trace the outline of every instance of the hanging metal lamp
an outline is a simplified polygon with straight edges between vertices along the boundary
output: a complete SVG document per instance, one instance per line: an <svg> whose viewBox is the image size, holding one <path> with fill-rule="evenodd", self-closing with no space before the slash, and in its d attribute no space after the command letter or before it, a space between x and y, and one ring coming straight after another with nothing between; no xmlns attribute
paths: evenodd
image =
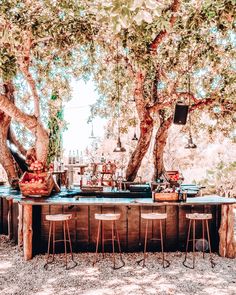
<svg viewBox="0 0 236 295"><path fill-rule="evenodd" d="M92 124L91 135L88 137L91 139L95 139L96 138L94 134L93 123Z"/></svg>
<svg viewBox="0 0 236 295"><path fill-rule="evenodd" d="M136 134L136 131L134 131L134 134L132 140L134 141L138 141L138 138Z"/></svg>
<svg viewBox="0 0 236 295"><path fill-rule="evenodd" d="M117 79L116 84L117 88L118 102L118 133L117 144L113 152L125 152L126 150L122 145L120 137L120 120L119 122L120 114L120 95L119 78L119 73L118 56L118 41L117 43L117 48L116 65Z"/></svg>
<svg viewBox="0 0 236 295"><path fill-rule="evenodd" d="M189 135L187 144L185 146L186 149L193 149L197 148L197 145L193 142L191 130L191 117L190 100L190 96L191 92L190 94L191 89L190 84L190 77L189 68L188 70L188 85L189 101L189 115L188 113L189 121Z"/></svg>
<svg viewBox="0 0 236 295"><path fill-rule="evenodd" d="M197 148L197 145L194 143L193 142L191 133L189 133L188 143L185 145L186 150L187 149L193 149Z"/></svg>
<svg viewBox="0 0 236 295"><path fill-rule="evenodd" d="M113 151L114 152L124 152L127 150L123 147L122 146L122 142L121 144L120 136L118 136L117 145Z"/></svg>

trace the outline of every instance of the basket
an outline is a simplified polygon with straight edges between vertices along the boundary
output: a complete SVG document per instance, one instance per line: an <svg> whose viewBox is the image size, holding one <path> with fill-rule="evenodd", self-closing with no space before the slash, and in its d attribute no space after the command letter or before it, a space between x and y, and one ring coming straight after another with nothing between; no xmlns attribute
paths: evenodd
<svg viewBox="0 0 236 295"><path fill-rule="evenodd" d="M33 173L25 172L19 182L19 185L22 195L25 196L39 197L48 196L51 194L55 184L54 180L51 174L46 172L40 173ZM34 179L36 181L32 182L30 182Z"/></svg>
<svg viewBox="0 0 236 295"><path fill-rule="evenodd" d="M165 201L177 201L179 200L178 193L174 192L168 193L157 193L153 192L153 200L154 202Z"/></svg>

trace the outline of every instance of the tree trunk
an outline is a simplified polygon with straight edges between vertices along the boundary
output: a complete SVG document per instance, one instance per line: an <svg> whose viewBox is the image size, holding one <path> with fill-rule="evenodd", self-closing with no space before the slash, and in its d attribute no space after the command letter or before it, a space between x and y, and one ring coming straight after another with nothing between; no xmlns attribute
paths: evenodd
<svg viewBox="0 0 236 295"><path fill-rule="evenodd" d="M235 258L236 256L236 242L234 239L234 225L235 219L233 209L233 205L222 205L221 216L221 225L219 231L220 240L219 249L219 253L221 257Z"/></svg>
<svg viewBox="0 0 236 295"><path fill-rule="evenodd" d="M155 180L161 176L164 172L165 170L164 163L164 159L163 157L166 144L168 136L169 127L171 126L172 120L172 116L170 117L166 120L165 121L161 115L160 118L160 126L157 131L155 138L154 149L153 148L154 167L153 180Z"/></svg>
<svg viewBox="0 0 236 295"><path fill-rule="evenodd" d="M0 162L6 172L10 184L13 179L18 178L18 176L15 167L14 161L12 156L7 145L7 138L9 126L11 121L9 117L4 114L5 113L0 112Z"/></svg>
<svg viewBox="0 0 236 295"><path fill-rule="evenodd" d="M137 173L141 165L143 159L149 147L151 141L153 130L153 120L151 116L150 116L148 112L146 112L146 114L144 118L140 123L140 137L137 143L137 145L129 161L126 172L126 177L127 181L134 181L137 175Z"/></svg>
<svg viewBox="0 0 236 295"><path fill-rule="evenodd" d="M35 135L36 140L35 144L36 154L38 160L44 163L46 163L48 150L49 136L47 131L43 126L39 118L38 120L35 116L29 115L23 112L18 108L15 105L12 101L10 101L6 95L1 95L0 93L0 108L5 114L9 116L16 121L22 124L30 131Z"/></svg>
<svg viewBox="0 0 236 295"><path fill-rule="evenodd" d="M129 161L126 171L126 179L129 181L134 181L134 180L141 165L143 159L149 147L151 141L153 130L153 126L154 124L153 119L150 114L150 110L147 107L146 102L143 96L143 90L145 75L140 71L136 73L135 81L136 85L134 93L136 108L139 117L140 123L139 127L140 129L140 137L137 143L137 145Z"/></svg>
<svg viewBox="0 0 236 295"><path fill-rule="evenodd" d="M33 233L32 226L32 205L24 205L23 210L23 240L24 258L25 260L29 260L32 259L32 237Z"/></svg>
<svg viewBox="0 0 236 295"><path fill-rule="evenodd" d="M35 147L36 151L37 160L41 161L42 163L46 164L48 152L49 144L49 135L47 131L43 127L41 122L38 122L35 135L36 137Z"/></svg>
<svg viewBox="0 0 236 295"><path fill-rule="evenodd" d="M8 133L10 126L11 121L11 117L9 116L5 113L1 111L0 112L0 163L6 171L9 182L10 183L11 183L13 179L18 178L18 175L16 169L15 163L7 144ZM10 101L8 102L13 102L14 100L13 94L14 90L11 82L6 82L2 85L4 86L6 99Z"/></svg>

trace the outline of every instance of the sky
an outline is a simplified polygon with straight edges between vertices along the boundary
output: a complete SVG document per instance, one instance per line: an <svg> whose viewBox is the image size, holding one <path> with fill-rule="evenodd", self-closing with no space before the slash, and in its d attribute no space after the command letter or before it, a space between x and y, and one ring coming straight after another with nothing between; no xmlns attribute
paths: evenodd
<svg viewBox="0 0 236 295"><path fill-rule="evenodd" d="M91 134L92 127L92 123L87 123L88 118L90 115L90 105L94 103L98 97L98 94L95 90L94 85L92 81L85 82L82 80L76 81L75 79L72 83L73 94L72 98L65 106L64 113L66 121L68 125L68 130L65 131L63 135L63 147L65 151L65 155L68 155L69 151L73 151L79 150L79 152L84 151L88 145L89 147L92 140L89 138ZM94 118L93 123L94 135L98 137L103 137L104 133L104 128L106 120L99 118Z"/></svg>

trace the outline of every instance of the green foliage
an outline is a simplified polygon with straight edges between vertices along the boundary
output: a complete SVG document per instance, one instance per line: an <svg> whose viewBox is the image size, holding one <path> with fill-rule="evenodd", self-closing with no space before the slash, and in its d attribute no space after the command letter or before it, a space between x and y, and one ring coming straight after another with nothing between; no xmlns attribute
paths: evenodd
<svg viewBox="0 0 236 295"><path fill-rule="evenodd" d="M16 59L14 55L9 54L9 52L4 48L0 48L0 78L1 76L3 81L7 81L13 78L16 74L17 68L16 63Z"/></svg>
<svg viewBox="0 0 236 295"><path fill-rule="evenodd" d="M134 79L136 72L141 70L145 74L144 95L145 103L149 106L158 101L171 101L166 114L172 114L175 103L178 98L176 94L188 91L187 83L189 74L191 81L191 93L198 99L204 99L213 98L216 102L204 108L210 115L216 119L217 123L210 128L211 132L220 128L227 136L235 127L230 121L236 110L235 99L236 80L235 51L236 44L235 27L236 6L234 0L211 0L199 2L195 1L181 1L173 27L169 27L172 14L169 8L173 1L121 1L111 0L103 2L97 1L90 11L97 11L97 18L100 22L103 37L102 42L99 34L99 46L103 47L96 52L97 67L95 69L95 77L101 96L94 108L97 115L115 117L115 109L117 104L116 75L115 65L116 55L116 45L118 41L119 51L119 67L121 91L120 100L122 115L126 118L129 111L131 119L133 104L128 104L133 96L135 88ZM156 55L150 50L152 41L162 30L167 30L167 34L157 49ZM195 111L193 123L198 127L201 110ZM222 110L218 113L213 112L215 105ZM187 104L190 99L182 98ZM132 78L130 67L134 74ZM189 104L194 104L192 99Z"/></svg>
<svg viewBox="0 0 236 295"><path fill-rule="evenodd" d="M208 187L212 192L219 192L226 194L227 191L234 191L236 188L235 184L236 174L236 161L231 162L229 163L225 163L221 160L216 166L214 169L208 170L206 172L206 178L199 182L200 185L204 185Z"/></svg>

